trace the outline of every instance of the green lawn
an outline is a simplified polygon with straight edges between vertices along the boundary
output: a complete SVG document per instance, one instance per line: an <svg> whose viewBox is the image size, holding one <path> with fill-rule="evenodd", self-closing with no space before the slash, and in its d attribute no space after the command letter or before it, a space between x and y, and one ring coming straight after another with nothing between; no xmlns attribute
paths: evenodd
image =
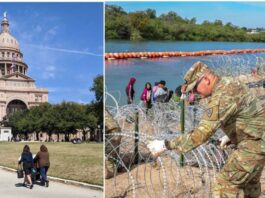
<svg viewBox="0 0 265 198"><path fill-rule="evenodd" d="M50 154L50 158L51 166L48 173L49 176L53 176L61 178L84 182L92 184L103 185L103 144L92 143L80 144L75 145L71 143L45 143L48 149ZM17 162L19 155L20 155L25 144L29 145L32 153L35 154L39 151L39 148L42 143L20 143L0 142L0 165L12 168L17 168Z"/></svg>

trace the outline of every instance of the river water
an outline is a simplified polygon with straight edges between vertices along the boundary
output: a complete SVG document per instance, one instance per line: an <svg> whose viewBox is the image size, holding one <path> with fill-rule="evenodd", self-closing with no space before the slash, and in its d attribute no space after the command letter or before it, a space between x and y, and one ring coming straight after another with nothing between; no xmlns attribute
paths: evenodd
<svg viewBox="0 0 265 198"><path fill-rule="evenodd" d="M216 55L197 57L175 57L167 58L145 59L135 59L106 61L105 64L105 82L107 91L115 96L118 100L120 106L126 104L126 99L125 88L131 76L136 78L135 91L136 91L135 102L136 103L140 102L140 95L146 82L151 82L152 84L156 81L165 80L167 84L166 85L169 89L174 90L179 85L183 83L183 77L188 68L197 61L202 61L215 70L220 75L234 75L250 73L251 68L255 67L257 63L261 64L265 64L265 53L256 53L252 54L224 55ZM252 49L261 48L265 48L265 43L250 43L228 42L185 42L151 41L141 42L119 41L106 41L106 52L145 51L188 51L211 50ZM109 102L107 99L107 105Z"/></svg>

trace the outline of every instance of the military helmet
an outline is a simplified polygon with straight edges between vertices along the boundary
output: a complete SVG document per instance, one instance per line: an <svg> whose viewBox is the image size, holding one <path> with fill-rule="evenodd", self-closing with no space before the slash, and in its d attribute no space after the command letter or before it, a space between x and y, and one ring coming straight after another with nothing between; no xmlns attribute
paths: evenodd
<svg viewBox="0 0 265 198"><path fill-rule="evenodd" d="M192 65L192 66L186 73L184 77L184 81L185 80L187 85L186 92L188 92L192 90L194 88L204 75L206 71L210 71L209 70L207 65L200 61L199 61Z"/></svg>

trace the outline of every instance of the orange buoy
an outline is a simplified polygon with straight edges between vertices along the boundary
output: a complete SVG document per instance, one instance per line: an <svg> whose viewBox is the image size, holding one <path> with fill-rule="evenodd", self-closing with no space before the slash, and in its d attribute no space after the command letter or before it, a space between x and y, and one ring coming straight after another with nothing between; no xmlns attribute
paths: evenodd
<svg viewBox="0 0 265 198"><path fill-rule="evenodd" d="M107 60L119 59L138 58L152 58L171 57L178 57L183 56L181 57L190 56L197 56L216 55L229 54L248 53L256 53L265 52L265 49L234 49L230 50L206 50L191 52L169 51L171 52L130 52L110 53L105 53L104 55L104 59Z"/></svg>

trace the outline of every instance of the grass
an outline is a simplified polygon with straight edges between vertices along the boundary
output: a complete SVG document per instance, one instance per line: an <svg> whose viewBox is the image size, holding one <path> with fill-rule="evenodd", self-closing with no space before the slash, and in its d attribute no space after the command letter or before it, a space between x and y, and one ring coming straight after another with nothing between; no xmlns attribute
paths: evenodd
<svg viewBox="0 0 265 198"><path fill-rule="evenodd" d="M50 161L51 165L47 175L72 180L88 183L90 184L103 185L103 144L92 143L82 144L62 143L45 143L49 151L50 157ZM0 165L12 168L17 168L17 161L22 151L25 144L29 145L32 153L35 154L39 151L40 146L42 143L37 142L31 143L19 142L21 143L5 142L0 142Z"/></svg>

